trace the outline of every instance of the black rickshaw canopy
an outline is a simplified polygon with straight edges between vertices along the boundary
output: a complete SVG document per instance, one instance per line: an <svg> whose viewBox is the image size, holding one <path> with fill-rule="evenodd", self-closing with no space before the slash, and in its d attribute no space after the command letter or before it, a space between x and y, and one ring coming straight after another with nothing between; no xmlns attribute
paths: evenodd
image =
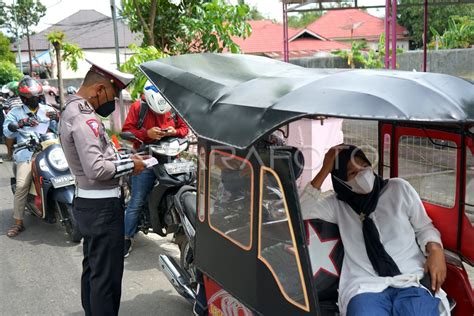
<svg viewBox="0 0 474 316"><path fill-rule="evenodd" d="M432 123L467 124L474 123L474 86L469 82L460 78L442 74L385 70L310 69L262 57L247 55L207 53L175 56L141 64L141 70L155 84L177 112L199 137L238 148L247 148L262 136L282 125L303 117L317 116L389 121L410 121Z"/></svg>

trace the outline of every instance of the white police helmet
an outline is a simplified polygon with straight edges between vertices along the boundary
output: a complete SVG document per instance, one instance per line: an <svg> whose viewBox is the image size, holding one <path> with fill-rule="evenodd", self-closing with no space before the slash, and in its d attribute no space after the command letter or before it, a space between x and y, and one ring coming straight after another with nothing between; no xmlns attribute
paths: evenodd
<svg viewBox="0 0 474 316"><path fill-rule="evenodd" d="M171 110L171 106L169 104L162 96L159 92L158 88L149 81L147 81L144 88L144 93L145 99L150 109L154 112L158 114L164 114L170 111Z"/></svg>

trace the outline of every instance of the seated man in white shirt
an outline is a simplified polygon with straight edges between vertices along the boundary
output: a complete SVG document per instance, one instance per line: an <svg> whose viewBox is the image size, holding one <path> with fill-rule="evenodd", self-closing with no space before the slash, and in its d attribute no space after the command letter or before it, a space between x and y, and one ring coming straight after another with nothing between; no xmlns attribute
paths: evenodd
<svg viewBox="0 0 474 316"><path fill-rule="evenodd" d="M322 168L316 176L305 188L301 197L301 205L304 219L319 219L338 224L344 248L344 257L339 286L339 308L342 314L350 316L369 315L385 316L392 315L400 316L421 315L450 315L448 299L441 287L446 277L446 265L439 232L432 224L417 193L407 181L399 178L384 180L373 172L370 162L362 151L357 147L348 145L341 145L330 149L325 157ZM321 185L329 174L331 174L335 194L319 199Z"/></svg>

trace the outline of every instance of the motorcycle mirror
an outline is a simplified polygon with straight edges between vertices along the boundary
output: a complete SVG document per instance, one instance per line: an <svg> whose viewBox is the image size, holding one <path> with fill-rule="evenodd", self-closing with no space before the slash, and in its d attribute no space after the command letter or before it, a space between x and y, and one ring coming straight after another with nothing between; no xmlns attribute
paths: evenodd
<svg viewBox="0 0 474 316"><path fill-rule="evenodd" d="M122 132L118 135L123 139L129 141L136 141L143 142L137 138L133 133L129 132Z"/></svg>

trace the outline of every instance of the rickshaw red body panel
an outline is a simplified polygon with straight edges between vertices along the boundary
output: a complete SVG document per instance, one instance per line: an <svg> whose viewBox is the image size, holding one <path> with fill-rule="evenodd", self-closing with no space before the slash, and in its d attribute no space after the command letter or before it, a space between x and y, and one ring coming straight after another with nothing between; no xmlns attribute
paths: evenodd
<svg viewBox="0 0 474 316"><path fill-rule="evenodd" d="M254 314L246 307L242 304L235 298L226 291L222 289L219 285L210 278L204 275L204 283L206 295L208 309L209 315L214 316L253 316Z"/></svg>
<svg viewBox="0 0 474 316"><path fill-rule="evenodd" d="M465 212L463 212L462 224L461 229L461 252L464 256L466 258L472 263L474 263L474 226L470 222ZM467 155L474 155L474 140L471 138L466 138L467 148L466 147ZM474 194L472 191L470 194ZM468 194L468 192L465 193Z"/></svg>
<svg viewBox="0 0 474 316"><path fill-rule="evenodd" d="M448 293L448 297L452 298L456 302L456 306L453 311L452 315L460 316L467 315L474 315L474 294L469 281L466 271L462 268L454 265L448 264L447 267L447 277L445 282L443 285L443 289Z"/></svg>

